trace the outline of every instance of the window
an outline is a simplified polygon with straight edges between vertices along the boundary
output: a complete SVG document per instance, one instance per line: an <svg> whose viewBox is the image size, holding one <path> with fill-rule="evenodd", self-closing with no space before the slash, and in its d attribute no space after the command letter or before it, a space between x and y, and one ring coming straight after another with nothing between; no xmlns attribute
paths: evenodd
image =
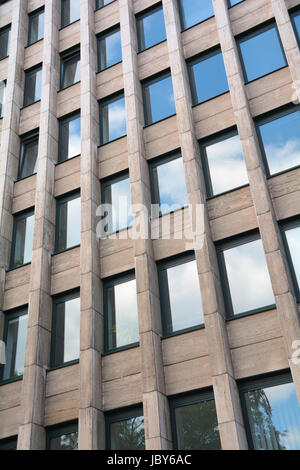
<svg viewBox="0 0 300 470"><path fill-rule="evenodd" d="M139 51L142 51L155 45L165 40L166 40L166 34L164 18L163 9L161 5L159 5L144 12L137 16L137 22L138 44Z"/></svg>
<svg viewBox="0 0 300 470"><path fill-rule="evenodd" d="M299 45L300 43L300 12L298 11L291 15L291 18L295 33L298 43Z"/></svg>
<svg viewBox="0 0 300 470"><path fill-rule="evenodd" d="M259 121L257 127L263 155L266 168L267 176L271 176L275 174L300 165L300 139L299 135L300 127L300 107L294 107Z"/></svg>
<svg viewBox="0 0 300 470"><path fill-rule="evenodd" d="M58 426L52 427L47 429L46 434L46 446L47 450L78 450L78 422L74 423L70 423Z"/></svg>
<svg viewBox="0 0 300 470"><path fill-rule="evenodd" d="M81 123L80 112L76 112L64 118L59 121L59 152L58 161L62 162L81 154Z"/></svg>
<svg viewBox="0 0 300 470"><path fill-rule="evenodd" d="M150 176L152 195L152 203L159 205L159 214L163 215L188 205L188 200L185 181L184 168L183 162L180 152L159 159L152 162L150 162Z"/></svg>
<svg viewBox="0 0 300 470"><path fill-rule="evenodd" d="M111 210L106 211L106 216L105 223L107 220L107 225L104 226L104 236L128 228L132 223L131 199L130 186L130 182L128 172L125 172L115 177L106 179L101 185L102 191L102 200L104 204L111 204Z"/></svg>
<svg viewBox="0 0 300 470"><path fill-rule="evenodd" d="M244 0L228 0L229 6L230 7L231 7L238 4L239 3L240 3Z"/></svg>
<svg viewBox="0 0 300 470"><path fill-rule="evenodd" d="M5 80L0 82L0 117L1 119L4 115L5 96L6 88L6 82Z"/></svg>
<svg viewBox="0 0 300 470"><path fill-rule="evenodd" d="M282 228L283 238L285 243L287 254L290 264L293 279L294 279L295 286L298 299L300 300L300 223L299 219L282 224Z"/></svg>
<svg viewBox="0 0 300 470"><path fill-rule="evenodd" d="M285 57L276 26L275 25L271 25L261 30L255 32L237 41L239 49L246 82L249 82L275 71L287 65Z"/></svg>
<svg viewBox="0 0 300 470"><path fill-rule="evenodd" d="M158 270L161 308L163 328L165 336L195 328L204 325L204 320L201 297L199 281L196 262L193 254L179 257L158 263Z"/></svg>
<svg viewBox="0 0 300 470"><path fill-rule="evenodd" d="M193 105L196 105L211 99L225 93L229 90L227 78L224 65L222 53L218 51L204 56L189 62L188 66L192 95Z"/></svg>
<svg viewBox="0 0 300 470"><path fill-rule="evenodd" d="M125 410L117 411L106 414L106 432L107 450L131 450L129 451L138 450L145 450L144 421L142 406L136 407Z"/></svg>
<svg viewBox="0 0 300 470"><path fill-rule="evenodd" d="M52 367L56 367L78 360L80 351L80 297L79 290L75 292L58 296L53 299L53 311L52 334L52 348L51 361Z"/></svg>
<svg viewBox="0 0 300 470"><path fill-rule="evenodd" d="M25 83L24 102L24 106L27 106L41 99L42 74L42 66L38 66L25 72Z"/></svg>
<svg viewBox="0 0 300 470"><path fill-rule="evenodd" d="M12 239L11 262L11 268L16 268L23 265L31 262L32 256L33 239L34 221L34 210L29 210L14 216L13 235Z"/></svg>
<svg viewBox="0 0 300 470"><path fill-rule="evenodd" d="M29 17L29 22L28 41L28 45L34 44L36 42L44 38L44 8L30 14Z"/></svg>
<svg viewBox="0 0 300 470"><path fill-rule="evenodd" d="M26 307L5 314L4 334L3 338L6 348L6 362L4 365L0 365L1 376L1 380L5 381L17 378L22 376L24 371L25 349L26 345L27 327L28 315Z"/></svg>
<svg viewBox="0 0 300 470"><path fill-rule="evenodd" d="M214 16L214 11L212 3L212 0L178 0L178 3L181 21L182 29L187 29L213 16Z"/></svg>
<svg viewBox="0 0 300 470"><path fill-rule="evenodd" d="M147 80L143 83L143 94L145 117L145 124L149 125L173 115L176 113L173 91L172 79L170 73L167 73L151 79Z"/></svg>
<svg viewBox="0 0 300 470"><path fill-rule="evenodd" d="M7 451L16 450L17 448L17 437L11 437L13 438L9 438L0 440L0 451Z"/></svg>
<svg viewBox="0 0 300 470"><path fill-rule="evenodd" d="M259 234L255 233L226 242L218 246L219 259L228 316L231 318L241 314L255 313L270 308L274 308L275 301L265 257L263 246Z"/></svg>
<svg viewBox="0 0 300 470"><path fill-rule="evenodd" d="M116 0L96 0L96 8L98 9L103 7L115 1Z"/></svg>
<svg viewBox="0 0 300 470"><path fill-rule="evenodd" d="M118 63L122 61L122 54L121 39L120 28L118 27L98 36L97 40L98 48L98 70L101 71Z"/></svg>
<svg viewBox="0 0 300 470"><path fill-rule="evenodd" d="M78 192L57 199L56 218L56 252L60 252L79 245L80 243L81 221L81 201L80 196Z"/></svg>
<svg viewBox="0 0 300 470"><path fill-rule="evenodd" d="M123 92L121 95L114 96L100 102L100 144L102 145L117 139L126 135L126 119L125 100Z"/></svg>
<svg viewBox="0 0 300 470"><path fill-rule="evenodd" d="M209 140L201 145L201 153L206 182L207 192L208 197L215 196L234 189L241 186L248 184L248 177L241 144L239 136L236 131L228 132L217 137Z"/></svg>
<svg viewBox="0 0 300 470"><path fill-rule="evenodd" d="M130 346L136 346L139 341L138 316L137 304L136 283L134 274L127 274L105 282L104 289L105 334L105 350L109 352Z"/></svg>
<svg viewBox="0 0 300 470"><path fill-rule="evenodd" d="M21 147L19 164L18 177L20 179L25 178L37 172L37 168L38 147L39 141L39 134L37 130L21 138Z"/></svg>
<svg viewBox="0 0 300 470"><path fill-rule="evenodd" d="M215 404L213 392L202 392L170 398L170 406L172 429L174 449L183 450L220 450L221 446Z"/></svg>
<svg viewBox="0 0 300 470"><path fill-rule="evenodd" d="M300 450L300 409L294 384L291 377L290 372L279 376L258 379L252 382L243 383L240 387L244 416L248 436L249 448L257 450Z"/></svg>
<svg viewBox="0 0 300 470"><path fill-rule="evenodd" d="M10 37L11 27L10 25L6 27L1 29L0 30L0 60L1 60L7 57L9 55Z"/></svg>
<svg viewBox="0 0 300 470"><path fill-rule="evenodd" d="M61 5L61 24L62 28L80 19L80 2L77 0L62 0Z"/></svg>
<svg viewBox="0 0 300 470"><path fill-rule="evenodd" d="M61 55L61 89L67 88L80 81L80 51L79 47L76 47L71 50L66 52Z"/></svg>

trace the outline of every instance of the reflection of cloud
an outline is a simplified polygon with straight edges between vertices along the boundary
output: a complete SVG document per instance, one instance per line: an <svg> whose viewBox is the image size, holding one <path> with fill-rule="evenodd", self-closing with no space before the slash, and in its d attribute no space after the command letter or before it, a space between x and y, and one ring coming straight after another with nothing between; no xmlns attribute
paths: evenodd
<svg viewBox="0 0 300 470"><path fill-rule="evenodd" d="M133 280L128 282L117 285L114 287L115 293L115 314L116 318L117 340L117 347L133 343L139 341L138 320L137 305L136 282L137 281Z"/></svg>
<svg viewBox="0 0 300 470"><path fill-rule="evenodd" d="M126 119L125 102L123 97L122 99L115 102L109 104L109 140L113 140L113 139L117 138L126 133Z"/></svg>
<svg viewBox="0 0 300 470"><path fill-rule="evenodd" d="M286 450L299 450L300 448L300 423L297 423L293 428L289 429L286 436L282 437L282 441L284 446Z"/></svg>
<svg viewBox="0 0 300 470"><path fill-rule="evenodd" d="M69 122L69 143L68 154L68 158L71 158L80 154L81 152L81 122L80 117L79 117Z"/></svg>
<svg viewBox="0 0 300 470"><path fill-rule="evenodd" d="M77 359L79 358L80 346L80 299L76 298L68 301L65 304L65 332L64 355L64 361L66 362Z"/></svg>
<svg viewBox="0 0 300 470"><path fill-rule="evenodd" d="M300 141L295 139L291 139L281 144L272 144L266 145L265 150L269 165L271 173L276 173L284 170L288 168L296 166L300 164Z"/></svg>
<svg viewBox="0 0 300 470"><path fill-rule="evenodd" d="M67 247L74 246L80 244L81 217L81 198L79 197L68 202L67 221Z"/></svg>
<svg viewBox="0 0 300 470"><path fill-rule="evenodd" d="M292 260L293 261L293 265L300 289L300 234L300 227L297 227L286 231L286 235Z"/></svg>
<svg viewBox="0 0 300 470"><path fill-rule="evenodd" d="M130 186L129 177L117 183L113 184L111 188L112 196L113 226L112 231L121 230L130 225L132 221L131 202Z"/></svg>
<svg viewBox="0 0 300 470"><path fill-rule="evenodd" d="M165 164L163 164L157 167L157 171L159 183L160 201L162 204L166 204L170 205L174 204L185 205L187 204L187 195L184 175L184 171L182 158L178 158Z"/></svg>
<svg viewBox="0 0 300 470"><path fill-rule="evenodd" d="M272 406L276 405L279 402L287 400L292 396L295 394L295 390L294 385L293 383L286 383L288 384L279 385L272 387L265 388L264 391L268 399Z"/></svg>

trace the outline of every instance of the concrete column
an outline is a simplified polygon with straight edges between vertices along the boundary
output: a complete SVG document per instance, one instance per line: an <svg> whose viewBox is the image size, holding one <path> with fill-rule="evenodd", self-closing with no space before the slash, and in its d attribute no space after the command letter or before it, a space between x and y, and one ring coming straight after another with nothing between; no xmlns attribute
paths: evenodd
<svg viewBox="0 0 300 470"><path fill-rule="evenodd" d="M102 411L101 368L101 353L103 349L103 312L102 289L100 274L100 261L99 246L96 234L96 209L100 203L100 187L97 164L97 145L99 141L99 129L98 106L96 95L96 65L97 55L94 16L95 3L88 0L81 0L80 7L81 74L81 217L80 283L81 297L80 376L79 409L79 449L84 450L105 449L105 429L104 416Z"/></svg>
<svg viewBox="0 0 300 470"><path fill-rule="evenodd" d="M52 309L51 288L51 257L54 247L55 221L55 208L54 187L55 165L57 159L58 137L58 125L56 115L57 104L56 100L59 77L58 33L59 19L58 0L48 0L45 5L45 24L43 58L41 109L40 118L38 160L35 205L35 214L34 235L29 292L28 323L24 373L21 404L22 408L22 423L19 429L18 450L30 450L45 449L44 415L45 403L46 370L49 366L50 356Z"/></svg>
<svg viewBox="0 0 300 470"><path fill-rule="evenodd" d="M133 239L136 272L139 321L140 344L142 364L142 377L143 403L145 426L146 450L153 450L169 449L171 445L171 437L168 402L165 392L161 342L161 326L157 271L154 259L152 243L150 239ZM138 78L137 57L137 43L135 27L135 19L132 6L132 0L119 0L120 10L121 35L123 56L124 91L126 104L127 122L128 154L132 204L144 206L150 215L151 202L148 165L145 156L143 133L144 118L143 113L141 86ZM144 232L150 234L149 219L141 207L136 207L133 216L133 232L137 231L140 223Z"/></svg>
<svg viewBox="0 0 300 470"><path fill-rule="evenodd" d="M300 367L293 364L291 359L293 352L292 346L294 341L300 340L300 334L299 315L297 311L297 306L294 289L279 230L267 182L253 119L251 115L244 84L244 79L235 41L230 24L227 4L226 0L213 0L214 7L222 51L229 84L234 114L242 145L246 164L252 197L254 204L261 236L265 252L273 289L276 300L277 310L281 326L291 370L299 398L300 400ZM273 2L277 15L281 17L280 10L278 2ZM283 17L285 13L281 10Z"/></svg>
<svg viewBox="0 0 300 470"><path fill-rule="evenodd" d="M191 213L191 220L197 205L203 205L203 226L197 232L194 226L194 247L198 270L200 284L212 375L212 379L221 441L223 449L247 449L247 442L243 422L239 397L236 382L234 378L231 354L227 334L225 313L216 253L211 234L207 212L205 188L199 148L194 129L190 88L181 39L181 27L176 0L162 0L163 4L167 34L169 54L177 116L179 137L184 165L186 183Z"/></svg>

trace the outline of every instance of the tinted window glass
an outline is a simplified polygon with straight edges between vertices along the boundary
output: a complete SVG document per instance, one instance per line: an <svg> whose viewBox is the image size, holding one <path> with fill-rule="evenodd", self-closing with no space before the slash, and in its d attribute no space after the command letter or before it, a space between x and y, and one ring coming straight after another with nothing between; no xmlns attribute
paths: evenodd
<svg viewBox="0 0 300 470"><path fill-rule="evenodd" d="M21 142L20 163L19 164L19 178L24 178L33 174L37 172L37 165L38 149L39 139L38 135L35 135L30 138L25 139Z"/></svg>
<svg viewBox="0 0 300 470"><path fill-rule="evenodd" d="M100 8L109 4L113 2L114 1L116 0L96 0L96 8Z"/></svg>
<svg viewBox="0 0 300 470"><path fill-rule="evenodd" d="M120 415L115 414L112 418L108 418L110 423L108 425L109 429L109 449L122 451L123 450L145 450L144 419L142 413L142 409L131 412L131 417L129 411L127 415L124 413L120 413Z"/></svg>
<svg viewBox="0 0 300 470"><path fill-rule="evenodd" d="M42 10L38 12L31 15L29 15L29 30L28 45L32 44L41 39L44 37L44 10Z"/></svg>
<svg viewBox="0 0 300 470"><path fill-rule="evenodd" d="M241 53L242 61L244 66L245 78L247 81L251 81L263 76L285 66L286 64L286 60L282 48L276 26L271 26L269 28L254 34L250 37L239 41L239 45Z"/></svg>
<svg viewBox="0 0 300 470"><path fill-rule="evenodd" d="M80 115L74 115L74 116L64 119L60 121L59 146L59 161L61 162L76 156L80 155L81 151L81 122Z"/></svg>
<svg viewBox="0 0 300 470"><path fill-rule="evenodd" d="M285 230L285 234L292 263L298 287L298 291L300 292L300 225L299 225Z"/></svg>
<svg viewBox="0 0 300 470"><path fill-rule="evenodd" d="M16 450L17 448L17 438L7 438L9 439L4 439L0 440L0 451L5 450L7 451L12 450Z"/></svg>
<svg viewBox="0 0 300 470"><path fill-rule="evenodd" d="M1 81L0 84L0 117L1 119L4 115L4 109L5 97L6 85L6 81Z"/></svg>
<svg viewBox="0 0 300 470"><path fill-rule="evenodd" d="M268 170L270 175L286 170L295 166L300 165L300 111L298 110L274 119L270 119L262 124L258 127L262 142Z"/></svg>
<svg viewBox="0 0 300 470"><path fill-rule="evenodd" d="M214 12L211 0L179 0L179 7L181 15L182 28L186 29L207 19L214 16Z"/></svg>
<svg viewBox="0 0 300 470"><path fill-rule="evenodd" d="M98 52L99 70L103 70L106 68L118 63L122 61L122 55L121 40L120 29L118 29L99 37L98 40Z"/></svg>
<svg viewBox="0 0 300 470"><path fill-rule="evenodd" d="M111 204L111 209L107 215L107 226L105 226L105 231L104 235L118 231L129 227L132 223L131 201L130 184L129 176L125 175L115 180L109 181L103 185L104 195L104 203Z"/></svg>
<svg viewBox="0 0 300 470"><path fill-rule="evenodd" d="M62 0L61 9L62 7L62 27L66 26L71 23L79 19L80 19L80 2L77 0Z"/></svg>
<svg viewBox="0 0 300 470"><path fill-rule="evenodd" d="M24 106L29 105L41 99L42 72L42 68L40 67L38 68L25 73L25 89L24 102Z"/></svg>
<svg viewBox="0 0 300 470"><path fill-rule="evenodd" d="M6 345L6 363L3 368L3 373L2 380L5 380L17 377L23 375L24 369L25 349L26 345L27 327L28 316L26 310L22 310L17 314L7 315L6 322L6 333L4 338Z"/></svg>
<svg viewBox="0 0 300 470"><path fill-rule="evenodd" d="M78 430L77 432L78 424L67 425L47 432L47 449L52 450L78 450Z"/></svg>
<svg viewBox="0 0 300 470"><path fill-rule="evenodd" d="M34 216L33 211L19 216L15 216L14 221L14 227L12 245L12 255L11 266L12 268L20 266L27 263L31 262L32 256L33 239L34 221Z"/></svg>
<svg viewBox="0 0 300 470"><path fill-rule="evenodd" d="M124 95L110 100L104 101L100 104L100 128L101 144L104 144L126 135L126 117L125 102Z"/></svg>
<svg viewBox="0 0 300 470"><path fill-rule="evenodd" d="M11 27L10 26L0 30L0 60L1 60L8 56L9 54L10 37Z"/></svg>
<svg viewBox="0 0 300 470"><path fill-rule="evenodd" d="M80 81L80 52L75 52L77 53L72 54L62 57L62 68L61 87L62 89L72 85Z"/></svg>
<svg viewBox="0 0 300 470"><path fill-rule="evenodd" d="M233 6L239 3L242 3L240 2L244 0L229 0L229 6Z"/></svg>
<svg viewBox="0 0 300 470"><path fill-rule="evenodd" d="M162 77L146 83L143 85L144 97L145 115L145 119L146 125L152 124L156 122L166 118L176 113L173 91L172 80L171 75L167 75L169 76Z"/></svg>
<svg viewBox="0 0 300 470"><path fill-rule="evenodd" d="M141 51L161 42L166 39L166 34L164 18L163 10L161 6L158 7L138 17L137 20L138 35L139 49Z"/></svg>
<svg viewBox="0 0 300 470"><path fill-rule="evenodd" d="M81 218L81 200L79 196L71 196L73 197L63 199L58 201L57 206L57 228L56 251L60 251L76 246L80 244Z"/></svg>
<svg viewBox="0 0 300 470"><path fill-rule="evenodd" d="M300 13L298 13L292 16L293 19L295 32L299 43L300 39Z"/></svg>

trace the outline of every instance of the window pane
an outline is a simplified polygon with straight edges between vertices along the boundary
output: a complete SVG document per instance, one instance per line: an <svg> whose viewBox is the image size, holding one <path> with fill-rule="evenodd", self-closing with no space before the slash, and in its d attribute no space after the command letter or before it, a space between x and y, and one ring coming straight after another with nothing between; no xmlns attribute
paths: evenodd
<svg viewBox="0 0 300 470"><path fill-rule="evenodd" d="M276 119L273 119L259 126L259 130L261 137L268 166L270 175L286 170L295 166L300 165L300 111L296 110L295 112L292 112Z"/></svg>
<svg viewBox="0 0 300 470"><path fill-rule="evenodd" d="M273 305L275 301L266 262L266 260L261 240L260 239L231 248L224 251L224 256L234 315Z"/></svg>
<svg viewBox="0 0 300 470"><path fill-rule="evenodd" d="M77 0L62 0L62 27L67 25L79 19L80 19L80 2Z"/></svg>
<svg viewBox="0 0 300 470"><path fill-rule="evenodd" d="M196 261L195 260L166 269L170 307L170 316L165 314L166 325L168 333L174 332L200 325L204 323L202 304Z"/></svg>
<svg viewBox="0 0 300 470"><path fill-rule="evenodd" d="M179 407L175 408L175 415L178 449L181 450L220 450L221 448L215 404L214 399Z"/></svg>
<svg viewBox="0 0 300 470"><path fill-rule="evenodd" d="M203 59L198 62L193 64L190 69L191 85L194 105L198 104L220 95L228 91L228 83L224 65L222 53L218 52L210 57Z"/></svg>
<svg viewBox="0 0 300 470"><path fill-rule="evenodd" d="M27 142L23 142L21 148L20 158L19 173L19 178L24 178L33 174L37 172L38 143L39 145L38 135L37 137Z"/></svg>
<svg viewBox="0 0 300 470"><path fill-rule="evenodd" d="M70 361L76 360L79 358L80 346L80 297L78 297L55 304L55 333L54 341L55 347L54 366L60 365Z"/></svg>
<svg viewBox="0 0 300 470"><path fill-rule="evenodd" d="M257 33L250 38L243 40L239 43L247 81L251 81L263 76L285 66L286 62L282 49L276 27L272 25L272 27L264 31Z"/></svg>
<svg viewBox="0 0 300 470"><path fill-rule="evenodd" d="M296 278L298 284L298 288L300 291L300 226L285 231L287 241L291 258L292 259L293 267L295 272Z"/></svg>
<svg viewBox="0 0 300 470"><path fill-rule="evenodd" d="M42 68L26 73L25 82L25 89L24 106L29 105L41 99L41 95L42 73Z"/></svg>
<svg viewBox="0 0 300 470"><path fill-rule="evenodd" d="M248 416L253 443L256 450L300 450L300 409L297 398L294 383L287 383L281 385L271 386L250 391L245 393L245 397Z"/></svg>
<svg viewBox="0 0 300 470"><path fill-rule="evenodd" d="M299 42L300 40L300 13L297 14L293 16L293 18L295 27L296 35Z"/></svg>
<svg viewBox="0 0 300 470"><path fill-rule="evenodd" d="M214 16L214 12L211 0L179 0L179 4L181 12L182 26L184 30L207 19Z"/></svg>
<svg viewBox="0 0 300 470"><path fill-rule="evenodd" d="M26 345L27 325L28 317L27 312L26 314L22 314L18 317L10 320L8 320L7 330L6 345L6 363L4 366L3 380L5 380L23 375L24 369L25 349Z"/></svg>
<svg viewBox="0 0 300 470"><path fill-rule="evenodd" d="M4 116L4 109L5 99L6 83L7 82L4 81L0 82L0 118Z"/></svg>
<svg viewBox="0 0 300 470"><path fill-rule="evenodd" d="M242 3L240 2L244 0L229 0L229 6L233 6L239 3Z"/></svg>
<svg viewBox="0 0 300 470"><path fill-rule="evenodd" d="M152 11L137 19L138 29L139 49L142 50L146 49L165 40L166 38L166 32L165 27L164 16L162 6Z"/></svg>
<svg viewBox="0 0 300 470"><path fill-rule="evenodd" d="M80 116L76 116L76 117L64 120L60 122L59 151L59 161L61 162L67 160L76 156L80 155L81 151L81 121Z"/></svg>
<svg viewBox="0 0 300 470"><path fill-rule="evenodd" d="M207 160L209 175L209 186L208 190L209 196L220 194L248 183L248 177L239 135L237 135L208 146L205 149Z"/></svg>
<svg viewBox="0 0 300 470"><path fill-rule="evenodd" d="M57 231L58 229L57 251L61 251L71 247L76 246L80 244L81 218L81 201L80 197L77 197L62 203L58 203L57 207L58 215L57 220L58 226Z"/></svg>
<svg viewBox="0 0 300 470"><path fill-rule="evenodd" d="M41 11L37 13L37 14L29 16L29 36L28 45L32 44L41 39L44 37L44 11Z"/></svg>
<svg viewBox="0 0 300 470"><path fill-rule="evenodd" d="M14 234L15 238L13 241L13 251L14 255L12 261L12 267L17 267L27 263L31 262L32 256L33 237L34 221L34 215L29 215L28 217L15 218L15 230Z"/></svg>
<svg viewBox="0 0 300 470"><path fill-rule="evenodd" d="M139 416L117 422L111 423L110 427L111 439L111 450L145 450L144 425L144 416Z"/></svg>
<svg viewBox="0 0 300 470"><path fill-rule="evenodd" d="M113 2L114 1L116 0L96 0L96 8L100 8L109 4Z"/></svg>
<svg viewBox="0 0 300 470"><path fill-rule="evenodd" d="M188 205L188 201L185 181L183 161L181 157L179 157L165 163L163 163L153 168L153 176L155 188L158 194L161 214L165 214L182 207Z"/></svg>
<svg viewBox="0 0 300 470"><path fill-rule="evenodd" d="M68 59L62 59L62 66L63 72L61 88L65 88L74 84L80 81L80 55L78 54Z"/></svg>
<svg viewBox="0 0 300 470"><path fill-rule="evenodd" d="M108 340L109 342L108 347L110 350L139 342L138 318L136 290L136 279L116 285L108 289Z"/></svg>
<svg viewBox="0 0 300 470"><path fill-rule="evenodd" d="M101 114L101 121L100 125L101 135L101 144L104 144L121 137L126 135L126 120L125 101L124 97L121 97L109 102L100 104Z"/></svg>
<svg viewBox="0 0 300 470"><path fill-rule="evenodd" d="M176 113L175 106L173 91L172 80L171 76L166 76L168 77L163 78L144 86L144 93L146 113L145 119L146 125L151 124L166 118Z"/></svg>
<svg viewBox="0 0 300 470"><path fill-rule="evenodd" d="M124 229L128 227L132 224L131 197L130 188L130 182L129 177L125 177L125 178L118 181L109 185L105 189L104 198L104 202L111 205L111 211L108 215L108 224L105 231L105 235Z"/></svg>
<svg viewBox="0 0 300 470"><path fill-rule="evenodd" d="M50 442L50 450L78 450L78 432L71 432L73 433L63 434L60 436L51 439Z"/></svg>
<svg viewBox="0 0 300 470"><path fill-rule="evenodd" d="M9 55L9 53L10 37L11 27L10 27L0 30L0 61Z"/></svg>
<svg viewBox="0 0 300 470"><path fill-rule="evenodd" d="M106 68L118 63L122 61L122 56L121 39L120 30L118 30L99 38L98 46L99 48L99 70L103 70Z"/></svg>

